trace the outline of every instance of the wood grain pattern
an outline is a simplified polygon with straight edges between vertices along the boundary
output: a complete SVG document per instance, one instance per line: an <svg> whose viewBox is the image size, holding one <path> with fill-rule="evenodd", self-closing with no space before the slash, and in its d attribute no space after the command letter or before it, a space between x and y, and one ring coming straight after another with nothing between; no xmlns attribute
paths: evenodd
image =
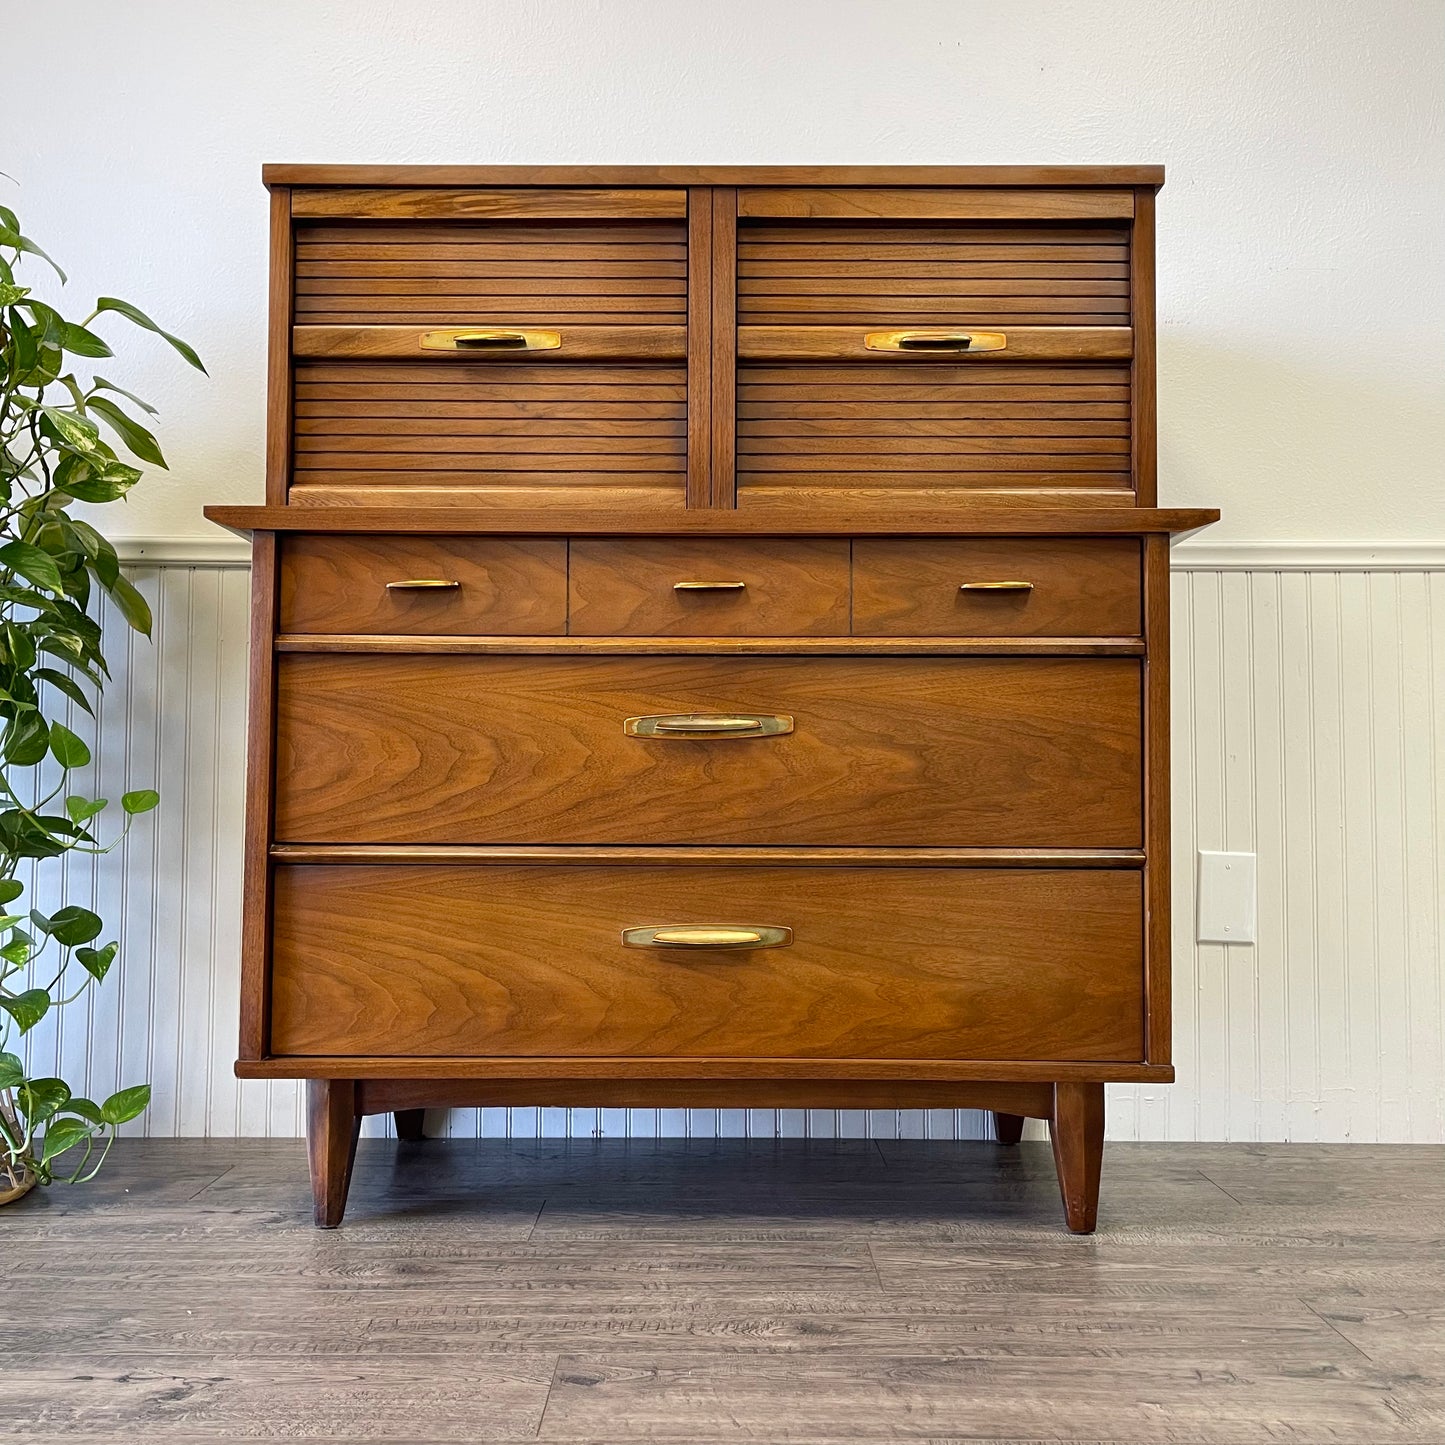
<svg viewBox="0 0 1445 1445"><path fill-rule="evenodd" d="M549 505L573 505L588 497L658 496L680 506L685 495L688 439L687 369L682 366L615 362L537 367L526 362L448 357L397 363L354 361L302 361L296 367L294 503L317 498L353 506L446 496L454 505L497 504L516 506L519 497L550 497Z"/></svg>
<svg viewBox="0 0 1445 1445"><path fill-rule="evenodd" d="M609 1058L541 1057L306 1055L290 1055L252 1061L238 1060L234 1070L239 1079L296 1079L346 1077L354 1079L438 1079L594 1081L619 1080L654 1083L699 1080L786 1080L839 1084L837 1107L846 1108L847 1085L883 1081L1053 1083L1061 1081L1165 1084L1175 1082L1174 1067L1123 1060L1075 1062L1055 1058L1042 1060L856 1059L779 1057L756 1059L686 1057L676 1058L626 1056Z"/></svg>
<svg viewBox="0 0 1445 1445"><path fill-rule="evenodd" d="M470 221L379 223L373 221L301 223L295 238L295 318L302 325L534 326L681 325L687 320L688 232L680 222L562 221Z"/></svg>
<svg viewBox="0 0 1445 1445"><path fill-rule="evenodd" d="M272 919L272 872L270 856L274 813L274 763L276 660L272 645L278 621L278 537L262 532L253 537L248 661L241 939L239 1058L259 1059L269 1051L270 961Z"/></svg>
<svg viewBox="0 0 1445 1445"><path fill-rule="evenodd" d="M1114 505L1081 514L1077 509L1035 504L1025 510L990 504L962 510L955 504L912 505L901 498L890 512L851 515L837 510L776 512L766 517L702 509L665 516L646 510L620 508L603 512L574 505L539 514L525 509L498 507L479 517L447 508L416 506L404 514L356 507L345 513L318 506L206 506L203 515L221 526L244 532L446 533L689 536L856 535L860 536L1061 535L1171 534L1189 532L1219 520L1217 508L1151 508Z"/></svg>
<svg viewBox="0 0 1445 1445"><path fill-rule="evenodd" d="M1132 471L1139 504L1153 506L1157 500L1157 422L1155 256L1155 195L1151 188L1136 189L1136 216L1130 235L1130 253L1134 284L1131 294L1131 326L1134 336L1134 352L1131 365L1131 389L1134 400L1132 420Z"/></svg>
<svg viewBox="0 0 1445 1445"><path fill-rule="evenodd" d="M309 1054L651 1056L846 1057L1127 1059L1142 1054L1140 879L1134 872L967 870L751 870L285 867L278 870L273 1033L277 1053ZM787 922L795 931L792 946L736 953L625 948L620 930L642 922ZM449 920L448 944L437 948L437 917Z"/></svg>
<svg viewBox="0 0 1445 1445"><path fill-rule="evenodd" d="M1167 1066L1172 1058L1171 818L1169 603L1170 581L1168 547L1159 539L1144 541L1144 613L1148 654L1144 666L1144 820L1146 855L1145 896L1146 998L1148 1010L1148 1059Z"/></svg>
<svg viewBox="0 0 1445 1445"><path fill-rule="evenodd" d="M307 1088L308 1120L308 1155L312 1185L314 1222L319 1228L334 1229L341 1224L345 1209L360 1128L356 1086L352 1080L330 1079L311 1079Z"/></svg>
<svg viewBox="0 0 1445 1445"><path fill-rule="evenodd" d="M722 510L736 507L736 446L738 282L737 193L734 189L715 189L713 195L713 294L711 384L712 433L711 467L713 482L711 505Z"/></svg>
<svg viewBox="0 0 1445 1445"><path fill-rule="evenodd" d="M931 540L860 539L853 544L853 629L858 634L1059 637L1071 635L1127 636L1141 632L1140 551L1137 541L1121 539L1012 539L978 538ZM962 583L1010 580L1032 582L1031 592L961 592Z"/></svg>
<svg viewBox="0 0 1445 1445"><path fill-rule="evenodd" d="M740 325L738 329L738 355L747 360L816 360L851 359L880 364L880 358L896 356L893 366L917 366L960 365L957 355L926 356L918 352L888 353L869 351L864 343L866 329L859 327L793 324L789 325ZM1009 338L1006 350L976 353L967 361L970 367L988 368L1006 365L1017 360L1128 360L1133 349L1130 329L1126 326L1103 325L1063 326L1028 326L1012 324L995 328L1005 330ZM916 324L906 319L900 325Z"/></svg>
<svg viewBox="0 0 1445 1445"><path fill-rule="evenodd" d="M839 1098L846 1097L846 1107L874 1109L929 1108L1007 1108L1020 1111L1012 1117L1049 1118L1053 1104L1053 1088L1050 1084L907 1081L855 1082L847 1085L776 1080L688 1080L642 1083L620 1080L589 1081L413 1080L370 1079L358 1082L358 1106L364 1114L384 1113L399 1109L512 1107L651 1108L837 1108Z"/></svg>
<svg viewBox="0 0 1445 1445"><path fill-rule="evenodd" d="M293 213L299 217L340 217L380 220L400 218L536 218L559 219L635 218L680 218L685 216L686 194L682 189L651 190L573 187L557 188L421 188L398 186L371 188L361 186L315 189L303 186L293 192Z"/></svg>
<svg viewBox="0 0 1445 1445"><path fill-rule="evenodd" d="M738 372L738 473L740 506L792 501L795 511L826 505L830 492L849 510L858 488L915 500L919 495L998 498L1012 494L1015 503L1034 507L1090 495L1105 506L1130 493L1129 369L1095 362L979 365L986 353L971 359L879 361L883 353L862 353L860 332L835 334L853 338L857 353L849 365L806 363L745 363Z"/></svg>
<svg viewBox="0 0 1445 1445"><path fill-rule="evenodd" d="M281 652L352 653L398 652L440 654L741 656L745 655L874 656L899 655L965 656L976 655L1143 656L1146 648L1141 638L971 637L822 637L818 636L725 638L707 637L578 636L574 637L508 636L388 636L376 634L280 634L275 647Z"/></svg>
<svg viewBox="0 0 1445 1445"><path fill-rule="evenodd" d="M292 351L297 357L330 357L428 359L445 358L442 364L466 367L495 364L518 365L519 357L509 352L504 363L478 357L474 352L424 352L419 339L428 326L419 322L411 325L296 325L292 332ZM562 334L561 349L526 353L525 365L550 368L567 364L575 359L683 359L686 354L686 327L682 325L593 325L562 323L552 326ZM544 318L538 317L533 324L542 325Z"/></svg>
<svg viewBox="0 0 1445 1445"><path fill-rule="evenodd" d="M843 635L849 630L849 543L844 539L717 540L709 539L578 539L571 544L569 574L569 632L576 637L595 635L737 637ZM675 591L675 582L724 579L745 583L741 591Z"/></svg>
<svg viewBox="0 0 1445 1445"><path fill-rule="evenodd" d="M1004 220L1019 219L1060 220L1129 218L1133 215L1134 193L1125 188L1051 189L1042 187L992 188L985 186L950 188L829 186L816 184L801 188L743 186L739 191L739 215L743 217L781 217Z"/></svg>
<svg viewBox="0 0 1445 1445"><path fill-rule="evenodd" d="M374 165L297 163L269 163L261 168L264 185L392 187L605 186L916 186L1012 186L1077 187L1163 186L1166 169L1161 165L845 165L841 166L545 165Z"/></svg>
<svg viewBox="0 0 1445 1445"><path fill-rule="evenodd" d="M286 501L291 457L292 383L289 340L293 323L294 248L289 187L273 188L270 200L270 248L268 284L266 427L266 501L273 506Z"/></svg>
<svg viewBox="0 0 1445 1445"><path fill-rule="evenodd" d="M1054 1103L1049 1122L1050 1136L1067 1224L1072 1233L1091 1233L1096 1229L1105 1125L1105 1099L1103 1083L1058 1082L1054 1087Z"/></svg>
<svg viewBox="0 0 1445 1445"><path fill-rule="evenodd" d="M1139 664L1128 658L598 658L282 655L279 660L276 837L289 842L770 844L1138 847L1140 841ZM622 725L627 716L741 711L792 714L793 733L753 739L683 740L627 737Z"/></svg>
<svg viewBox="0 0 1445 1445"><path fill-rule="evenodd" d="M1130 324L1129 228L1103 224L1081 227L1042 223L1025 227L980 223L952 227L927 222L905 227L804 222L746 224L739 236L738 317L743 325L821 325L895 327L1121 326Z"/></svg>
<svg viewBox="0 0 1445 1445"><path fill-rule="evenodd" d="M687 503L689 507L708 507L712 500L713 368L712 364L715 260L713 254L714 228L712 189L700 187L688 190L687 253L686 280L688 340L687 465Z"/></svg>
<svg viewBox="0 0 1445 1445"><path fill-rule="evenodd" d="M275 844L270 856L282 862L377 863L433 864L437 863L662 864L672 867L749 865L775 867L926 867L957 866L1059 869L1075 867L1142 868L1145 856L1142 849L905 848L860 848L607 845L387 845Z"/></svg>
<svg viewBox="0 0 1445 1445"><path fill-rule="evenodd" d="M456 537L385 537L299 536L285 538L281 552L279 626L287 632L325 634L379 633L400 634L564 634L567 629L567 545L565 540ZM460 585L446 590L388 590L388 583L412 579L450 580Z"/></svg>

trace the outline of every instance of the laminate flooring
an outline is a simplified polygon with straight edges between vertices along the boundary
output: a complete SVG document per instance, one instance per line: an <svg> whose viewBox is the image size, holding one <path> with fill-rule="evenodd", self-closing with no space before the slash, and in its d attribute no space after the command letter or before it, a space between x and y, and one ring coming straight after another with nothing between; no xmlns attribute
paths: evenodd
<svg viewBox="0 0 1445 1445"><path fill-rule="evenodd" d="M0 1212L0 1439L174 1442L273 1437L386 1442L853 1442L1146 1442L1150 1445L1383 1442L1445 1445L1445 1149L1431 1146L1109 1145L1098 1234L1077 1238L1064 1231L1048 1146L862 1141L362 1141L345 1226L332 1233L312 1229L302 1144L288 1141L124 1140L94 1184L39 1192Z"/></svg>

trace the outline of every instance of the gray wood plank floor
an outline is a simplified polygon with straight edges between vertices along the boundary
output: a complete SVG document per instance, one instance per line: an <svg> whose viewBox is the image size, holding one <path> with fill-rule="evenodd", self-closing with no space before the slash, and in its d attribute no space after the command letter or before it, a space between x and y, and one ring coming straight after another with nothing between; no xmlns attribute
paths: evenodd
<svg viewBox="0 0 1445 1445"><path fill-rule="evenodd" d="M861 1141L363 1141L343 1230L314 1232L299 1141L124 1141L92 1186L39 1192L0 1213L0 1439L186 1442L276 1436L338 1441L792 1442L1130 1442L1136 1445L1244 1445L1248 1442L1445 1442L1445 1148L1418 1146L1115 1145L1107 1148L1099 1234L1077 1239L1063 1230L1047 1146Z"/></svg>

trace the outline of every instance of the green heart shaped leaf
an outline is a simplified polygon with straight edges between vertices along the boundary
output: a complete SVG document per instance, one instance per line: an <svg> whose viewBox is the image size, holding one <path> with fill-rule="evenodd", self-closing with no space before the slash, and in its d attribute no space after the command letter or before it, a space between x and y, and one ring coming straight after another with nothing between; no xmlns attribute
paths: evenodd
<svg viewBox="0 0 1445 1445"><path fill-rule="evenodd" d="M160 793L150 789L142 789L124 793L121 800L123 810L128 814L133 815L144 813L152 810L159 805Z"/></svg>
<svg viewBox="0 0 1445 1445"><path fill-rule="evenodd" d="M129 1121L143 1112L150 1102L152 1088L147 1083L121 1090L106 1099L101 1106L101 1113L106 1123L116 1125Z"/></svg>

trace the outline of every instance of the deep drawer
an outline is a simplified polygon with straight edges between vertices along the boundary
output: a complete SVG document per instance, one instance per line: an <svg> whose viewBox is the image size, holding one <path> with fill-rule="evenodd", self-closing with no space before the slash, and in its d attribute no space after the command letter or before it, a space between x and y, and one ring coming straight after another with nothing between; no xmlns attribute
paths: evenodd
<svg viewBox="0 0 1445 1445"><path fill-rule="evenodd" d="M849 628L849 543L843 539L580 539L572 541L570 564L570 630L573 635L738 636L846 635Z"/></svg>
<svg viewBox="0 0 1445 1445"><path fill-rule="evenodd" d="M1054 637L1135 637L1141 633L1140 548L1135 539L1065 538L859 539L853 549L853 628L856 633L891 636Z"/></svg>
<svg viewBox="0 0 1445 1445"><path fill-rule="evenodd" d="M549 657L290 654L278 659L276 837L289 842L584 843L1137 847L1141 840L1140 664L1131 658ZM662 717L668 726L649 735L637 722ZM677 720L700 716L696 730Z"/></svg>
<svg viewBox="0 0 1445 1445"><path fill-rule="evenodd" d="M280 572L280 625L282 632L322 634L497 635L566 633L567 546L564 540L389 535L301 536L283 539Z"/></svg>
<svg viewBox="0 0 1445 1445"><path fill-rule="evenodd" d="M1137 1060L1142 1054L1141 886L1135 871L890 868L643 868L500 866L285 866L276 875L271 1047L282 1055L826 1058ZM658 925L787 928L791 940L769 947L627 947L623 930Z"/></svg>

